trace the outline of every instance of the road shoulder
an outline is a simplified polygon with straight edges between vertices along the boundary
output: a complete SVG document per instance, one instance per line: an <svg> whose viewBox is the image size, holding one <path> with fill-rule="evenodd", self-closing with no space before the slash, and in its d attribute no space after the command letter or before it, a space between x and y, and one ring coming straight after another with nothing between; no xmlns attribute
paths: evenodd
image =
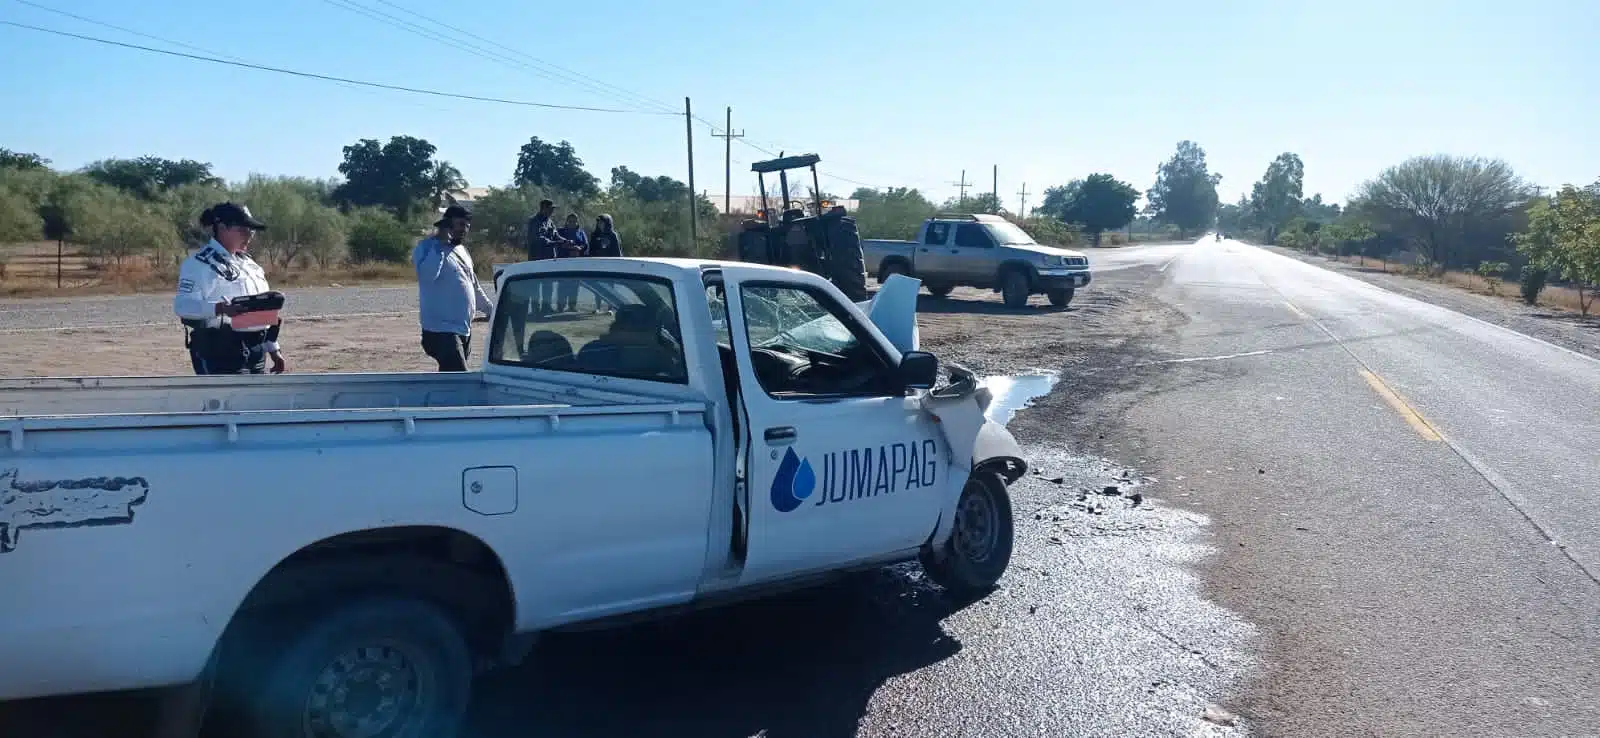
<svg viewBox="0 0 1600 738"><path fill-rule="evenodd" d="M1600 317L1593 316L1586 320L1576 313L1539 306L1527 306L1511 300L1468 291L1457 287L1331 260L1281 247L1257 245L1258 248L1366 282L1384 289L1458 312L1473 318L1569 349L1600 360ZM1508 282L1505 289L1515 292L1516 282Z"/></svg>

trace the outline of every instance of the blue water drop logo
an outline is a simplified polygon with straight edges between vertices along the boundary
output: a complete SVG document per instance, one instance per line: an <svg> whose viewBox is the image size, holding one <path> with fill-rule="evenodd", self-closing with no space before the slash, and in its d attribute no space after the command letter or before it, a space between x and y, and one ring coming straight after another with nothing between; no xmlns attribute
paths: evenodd
<svg viewBox="0 0 1600 738"><path fill-rule="evenodd" d="M793 481L792 490L793 496L798 500L806 500L813 492L816 485L816 475L808 460L802 459Z"/></svg>
<svg viewBox="0 0 1600 738"><path fill-rule="evenodd" d="M770 497L773 507L780 512L789 512L798 508L802 502L813 494L817 485L817 475L809 461L799 456L790 448L786 452L778 467L770 489Z"/></svg>

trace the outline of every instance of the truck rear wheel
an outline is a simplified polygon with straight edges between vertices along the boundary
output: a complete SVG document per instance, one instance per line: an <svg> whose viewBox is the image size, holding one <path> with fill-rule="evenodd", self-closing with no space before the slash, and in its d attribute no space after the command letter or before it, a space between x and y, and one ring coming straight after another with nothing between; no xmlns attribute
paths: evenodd
<svg viewBox="0 0 1600 738"><path fill-rule="evenodd" d="M880 270L877 276L877 281L880 285L888 281L890 277L896 274L908 274L907 268L902 262L896 261L891 261L881 265Z"/></svg>
<svg viewBox="0 0 1600 738"><path fill-rule="evenodd" d="M244 734L256 738L361 738L380 735L401 738L445 737L455 735L467 709L473 673L470 651L461 630L446 613L426 601L400 597L377 597L348 603L315 616L284 638L260 677L259 690L243 708Z"/></svg>
<svg viewBox="0 0 1600 738"><path fill-rule="evenodd" d="M959 596L982 594L993 588L1008 567L1014 540L1014 523L1009 497L1004 480L995 472L975 472L967 481L957 505L952 534L939 551L925 550L920 559L925 572L935 583Z"/></svg>
<svg viewBox="0 0 1600 738"><path fill-rule="evenodd" d="M1052 289L1047 292L1048 299L1051 305L1057 307L1066 307L1071 301L1075 292L1075 288L1062 288L1058 289Z"/></svg>
<svg viewBox="0 0 1600 738"><path fill-rule="evenodd" d="M955 286L947 284L931 284L927 286L930 293L934 296L940 298L948 297L952 292Z"/></svg>
<svg viewBox="0 0 1600 738"><path fill-rule="evenodd" d="M1004 303L1007 307L1018 309L1026 307L1030 293L1030 288L1028 275L1019 269L1011 268L1002 275L1002 294Z"/></svg>

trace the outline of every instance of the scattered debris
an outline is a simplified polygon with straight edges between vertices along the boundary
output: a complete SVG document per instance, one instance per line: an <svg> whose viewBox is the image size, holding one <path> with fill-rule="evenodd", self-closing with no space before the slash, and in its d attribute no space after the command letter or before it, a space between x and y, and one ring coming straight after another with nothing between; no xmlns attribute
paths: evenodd
<svg viewBox="0 0 1600 738"><path fill-rule="evenodd" d="M1258 474L1264 474L1266 473L1264 469L1265 468L1258 468Z"/></svg>
<svg viewBox="0 0 1600 738"><path fill-rule="evenodd" d="M1108 496L1121 496L1121 490L1119 486L1115 485L1107 485L1101 490L1100 494Z"/></svg>
<svg viewBox="0 0 1600 738"><path fill-rule="evenodd" d="M1309 532L1309 528L1301 526L1295 526L1295 531Z"/></svg>
<svg viewBox="0 0 1600 738"><path fill-rule="evenodd" d="M1214 724L1225 726L1234 726L1237 722L1237 716L1226 710L1216 706L1208 706L1203 715L1203 719Z"/></svg>
<svg viewBox="0 0 1600 738"><path fill-rule="evenodd" d="M1132 503L1131 507L1138 507L1142 504L1143 498L1142 494L1136 492L1129 495L1128 498Z"/></svg>
<svg viewBox="0 0 1600 738"><path fill-rule="evenodd" d="M1059 485L1064 484L1066 477L1058 476L1049 479L1046 481Z"/></svg>

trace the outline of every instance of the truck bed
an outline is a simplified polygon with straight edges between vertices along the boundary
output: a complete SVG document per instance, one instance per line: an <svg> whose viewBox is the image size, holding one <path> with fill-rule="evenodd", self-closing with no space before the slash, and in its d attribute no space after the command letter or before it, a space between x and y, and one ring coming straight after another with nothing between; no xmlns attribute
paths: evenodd
<svg viewBox="0 0 1600 738"><path fill-rule="evenodd" d="M0 424L6 417L196 413L232 413L273 411L462 408L538 405L597 406L649 401L633 394L584 390L562 384L485 377L482 372L452 373L411 372L209 377L93 377L0 379Z"/></svg>

